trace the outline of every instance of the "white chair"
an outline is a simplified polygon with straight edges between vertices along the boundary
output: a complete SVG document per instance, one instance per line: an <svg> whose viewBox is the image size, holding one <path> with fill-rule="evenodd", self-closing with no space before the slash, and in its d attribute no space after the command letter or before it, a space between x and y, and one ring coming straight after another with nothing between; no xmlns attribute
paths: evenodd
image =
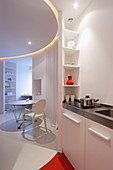
<svg viewBox="0 0 113 170"><path fill-rule="evenodd" d="M46 132L47 131L46 118L44 110L46 105L46 100L44 99L39 100L41 101L36 102L32 110L28 109L26 109L24 110L23 121L23 138L25 134L25 118L28 117L32 119L33 129L34 137L36 137L35 126L35 119L37 119L38 127L39 125L39 117L43 116L45 125ZM28 111L33 111L30 113L26 114L27 112Z"/></svg>

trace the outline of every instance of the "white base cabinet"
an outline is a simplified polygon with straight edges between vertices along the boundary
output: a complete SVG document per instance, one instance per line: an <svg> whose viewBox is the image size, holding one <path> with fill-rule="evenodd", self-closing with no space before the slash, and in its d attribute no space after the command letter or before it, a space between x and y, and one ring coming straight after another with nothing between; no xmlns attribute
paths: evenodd
<svg viewBox="0 0 113 170"><path fill-rule="evenodd" d="M76 170L83 170L84 168L84 133L84 117L80 116L79 115L69 111L65 110L64 109L63 118L63 151Z"/></svg>
<svg viewBox="0 0 113 170"><path fill-rule="evenodd" d="M113 170L113 130L108 128L93 121L86 119L86 139L85 156L85 161L86 159L85 166L85 170Z"/></svg>
<svg viewBox="0 0 113 170"><path fill-rule="evenodd" d="M63 112L63 151L76 170L113 170L113 130L93 121L90 120L77 114L66 109L64 109Z"/></svg>

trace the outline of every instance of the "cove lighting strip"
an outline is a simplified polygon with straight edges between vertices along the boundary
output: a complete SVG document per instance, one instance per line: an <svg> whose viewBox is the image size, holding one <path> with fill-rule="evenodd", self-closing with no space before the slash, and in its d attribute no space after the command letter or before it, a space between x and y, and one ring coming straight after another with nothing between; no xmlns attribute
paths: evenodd
<svg viewBox="0 0 113 170"><path fill-rule="evenodd" d="M48 45L41 49L37 51L23 55L17 56L8 57L4 57L0 58L0 60L7 59L11 59L18 58L27 57L33 55L38 54L44 51L53 45L54 43L58 38L58 29L57 32L54 38ZM54 14L56 18L57 22L58 25L58 12L54 6L50 1L51 0L44 0L45 3L50 7Z"/></svg>

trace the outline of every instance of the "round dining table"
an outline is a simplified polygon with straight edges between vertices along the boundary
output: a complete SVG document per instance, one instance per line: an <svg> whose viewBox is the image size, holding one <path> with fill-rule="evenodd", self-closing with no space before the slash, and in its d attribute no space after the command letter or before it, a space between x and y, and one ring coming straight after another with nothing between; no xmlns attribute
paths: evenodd
<svg viewBox="0 0 113 170"><path fill-rule="evenodd" d="M20 119L20 117L22 113L22 110L21 112L17 118L16 110L16 106L26 106L27 107L32 105L36 103L36 101L32 100L17 100L19 101L15 101L8 103L11 107L12 106L13 113L16 121L19 125L18 128L19 130L21 128L23 121L22 123L22 119Z"/></svg>

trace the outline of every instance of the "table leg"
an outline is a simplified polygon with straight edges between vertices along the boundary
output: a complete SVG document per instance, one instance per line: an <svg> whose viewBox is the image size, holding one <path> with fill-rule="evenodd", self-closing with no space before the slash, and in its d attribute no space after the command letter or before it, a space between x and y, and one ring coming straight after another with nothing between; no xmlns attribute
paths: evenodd
<svg viewBox="0 0 113 170"><path fill-rule="evenodd" d="M15 106L11 106L13 107L13 112L16 122L18 122L16 112Z"/></svg>
<svg viewBox="0 0 113 170"><path fill-rule="evenodd" d="M19 117L17 118L15 106L13 106L13 112L16 122L19 124L18 129L20 129L23 123L24 122L20 122L22 123L18 122L23 120L19 120L22 113L22 110L21 113L20 112Z"/></svg>

